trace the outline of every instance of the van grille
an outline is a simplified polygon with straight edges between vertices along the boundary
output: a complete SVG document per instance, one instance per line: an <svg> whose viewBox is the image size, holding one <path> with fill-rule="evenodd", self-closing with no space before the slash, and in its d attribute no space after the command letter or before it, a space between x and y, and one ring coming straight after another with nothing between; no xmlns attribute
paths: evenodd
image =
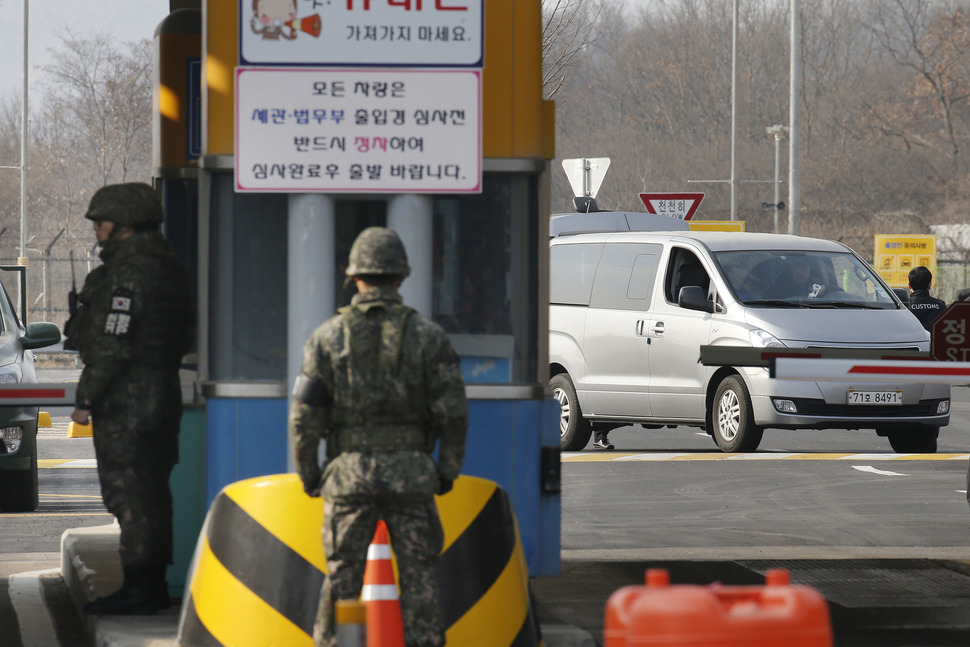
<svg viewBox="0 0 970 647"><path fill-rule="evenodd" d="M920 352L920 347L890 347L886 348L882 347L853 347L831 346L809 345L804 348L813 349L842 350L848 351L857 350L862 350L868 352L866 353L879 351L887 353L905 351L911 351Z"/></svg>
<svg viewBox="0 0 970 647"><path fill-rule="evenodd" d="M848 418L885 417L931 417L937 415L936 411L940 400L925 400L913 405L889 406L872 406L837 404L831 404L815 399L792 399L797 408L798 415Z"/></svg>

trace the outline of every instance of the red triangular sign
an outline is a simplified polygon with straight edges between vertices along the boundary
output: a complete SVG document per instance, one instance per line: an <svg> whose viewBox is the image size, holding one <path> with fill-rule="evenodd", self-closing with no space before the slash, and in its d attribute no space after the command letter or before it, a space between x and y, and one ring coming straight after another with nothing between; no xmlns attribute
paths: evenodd
<svg viewBox="0 0 970 647"><path fill-rule="evenodd" d="M650 214L668 216L689 221L697 210L705 194L701 193L640 193L639 196Z"/></svg>

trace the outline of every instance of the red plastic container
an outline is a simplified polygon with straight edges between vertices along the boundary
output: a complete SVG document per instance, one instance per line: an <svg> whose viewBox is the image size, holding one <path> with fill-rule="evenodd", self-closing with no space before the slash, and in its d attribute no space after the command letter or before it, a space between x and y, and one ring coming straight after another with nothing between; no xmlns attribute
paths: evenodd
<svg viewBox="0 0 970 647"><path fill-rule="evenodd" d="M670 585L668 571L652 568L646 572L646 586L626 586L613 593L605 606L604 647L673 646L720 647L832 647L833 643L828 606L822 595L814 589L801 585L791 585L788 570L777 569L767 572L765 586Z"/></svg>

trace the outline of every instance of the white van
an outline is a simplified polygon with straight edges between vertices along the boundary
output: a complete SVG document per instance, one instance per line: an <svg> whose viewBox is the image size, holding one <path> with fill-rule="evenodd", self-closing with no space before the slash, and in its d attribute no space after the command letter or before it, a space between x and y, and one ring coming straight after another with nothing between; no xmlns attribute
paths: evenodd
<svg viewBox="0 0 970 647"><path fill-rule="evenodd" d="M641 231L571 234L563 227L550 241L550 386L562 406L561 448L573 451L584 449L593 430L637 424L647 428L682 425L704 428L724 452L755 451L765 429L872 429L888 439L895 452L936 452L939 429L949 423L950 387L945 384L790 381L771 379L767 367L709 366L699 363L700 346L867 349L929 351L929 333L866 262L842 243L797 236L735 232Z"/></svg>

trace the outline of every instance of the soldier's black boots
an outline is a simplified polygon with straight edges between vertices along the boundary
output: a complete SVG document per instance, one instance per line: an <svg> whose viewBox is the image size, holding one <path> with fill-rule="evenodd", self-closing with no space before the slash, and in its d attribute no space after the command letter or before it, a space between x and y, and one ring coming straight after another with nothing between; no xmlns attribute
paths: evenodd
<svg viewBox="0 0 970 647"><path fill-rule="evenodd" d="M170 607L170 600L165 579L165 566L151 565L124 567L124 582L122 587L113 593L95 600L86 604L83 609L86 614L97 615L148 615Z"/></svg>

